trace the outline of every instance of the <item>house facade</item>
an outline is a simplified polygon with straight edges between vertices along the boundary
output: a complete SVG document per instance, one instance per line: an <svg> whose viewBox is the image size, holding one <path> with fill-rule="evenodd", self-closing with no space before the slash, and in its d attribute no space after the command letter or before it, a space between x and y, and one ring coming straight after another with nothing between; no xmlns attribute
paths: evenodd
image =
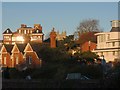
<svg viewBox="0 0 120 90"><path fill-rule="evenodd" d="M15 45L8 44L10 45L5 44L2 46L1 51L1 57L2 57L0 61L0 65L1 63L2 67L6 67L15 68L13 67L20 68L24 65L24 67L28 67L33 68L40 67L42 63L41 58L38 56L40 56L38 52L38 48L39 46L40 48L40 44L35 44L33 45L29 43L25 44L13 44ZM33 49L36 48L37 48L37 49Z"/></svg>
<svg viewBox="0 0 120 90"><path fill-rule="evenodd" d="M83 52L90 51L94 51L92 50L96 49L96 43L95 42L87 41L85 43L81 45L81 51Z"/></svg>
<svg viewBox="0 0 120 90"><path fill-rule="evenodd" d="M9 28L3 32L3 44L12 44L19 43L19 44L23 43L34 42L38 42L42 43L43 41L43 37L44 35L42 31L42 26L39 24L34 24L34 25L33 29L32 27L28 27L27 25L23 24L21 24L21 27L16 30L18 31L12 32Z"/></svg>
<svg viewBox="0 0 120 90"><path fill-rule="evenodd" d="M15 67L21 70L21 69L26 67L33 68L41 67L42 63L41 54L40 56L39 50L42 45L46 46L50 46L51 48L55 48L56 46L56 32L54 31L54 27L50 34L50 40L44 40L43 42L43 38L42 27L41 28L39 24L38 25L37 23L34 27L35 30L33 31L32 29L26 30L25 31L26 25L22 25L21 27L23 28L18 29L18 32L14 32L14 33L9 29L6 30L3 34L4 39L3 42L2 46L0 48L0 65L3 67L8 67L13 68ZM26 38L27 35L31 37L30 38ZM16 39L14 38L18 38L18 42Z"/></svg>
<svg viewBox="0 0 120 90"><path fill-rule="evenodd" d="M106 58L104 59L108 62L109 61L120 61L120 21L118 20L114 20L110 22L112 23L112 25L111 23L112 27L110 32L104 32L95 34L97 37L97 46L95 50L92 51L94 52L102 58Z"/></svg>

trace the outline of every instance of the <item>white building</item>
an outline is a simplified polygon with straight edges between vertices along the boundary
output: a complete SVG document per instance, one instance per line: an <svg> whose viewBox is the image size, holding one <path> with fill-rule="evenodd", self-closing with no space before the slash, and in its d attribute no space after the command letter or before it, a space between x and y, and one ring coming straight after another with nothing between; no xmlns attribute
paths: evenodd
<svg viewBox="0 0 120 90"><path fill-rule="evenodd" d="M111 23L112 27L110 32L104 32L94 34L97 35L97 48L92 52L94 52L98 53L96 54L100 56L104 56L104 57L107 62L110 61L117 61L115 60L120 61L120 20L114 20L110 22L112 23L112 25Z"/></svg>

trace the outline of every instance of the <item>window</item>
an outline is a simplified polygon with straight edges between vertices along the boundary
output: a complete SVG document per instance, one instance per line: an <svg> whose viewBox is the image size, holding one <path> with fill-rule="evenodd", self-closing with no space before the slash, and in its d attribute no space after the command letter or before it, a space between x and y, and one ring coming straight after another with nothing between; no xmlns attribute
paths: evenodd
<svg viewBox="0 0 120 90"><path fill-rule="evenodd" d="M19 30L19 33L21 33L21 30Z"/></svg>
<svg viewBox="0 0 120 90"><path fill-rule="evenodd" d="M113 51L113 55L115 55L115 51Z"/></svg>
<svg viewBox="0 0 120 90"><path fill-rule="evenodd" d="M16 57L16 64L18 64L18 57Z"/></svg>
<svg viewBox="0 0 120 90"><path fill-rule="evenodd" d="M101 55L103 55L103 52L101 52Z"/></svg>
<svg viewBox="0 0 120 90"><path fill-rule="evenodd" d="M108 41L110 38L110 34L108 34Z"/></svg>
<svg viewBox="0 0 120 90"><path fill-rule="evenodd" d="M9 33L8 29L7 32L8 33Z"/></svg>
<svg viewBox="0 0 120 90"><path fill-rule="evenodd" d="M120 45L120 40L118 43L119 47Z"/></svg>
<svg viewBox="0 0 120 90"><path fill-rule="evenodd" d="M4 63L6 66L6 57L4 57Z"/></svg>
<svg viewBox="0 0 120 90"><path fill-rule="evenodd" d="M38 38L41 38L39 35Z"/></svg>
<svg viewBox="0 0 120 90"><path fill-rule="evenodd" d="M32 57L30 55L29 58L28 63L31 64L32 64Z"/></svg>
<svg viewBox="0 0 120 90"><path fill-rule="evenodd" d="M113 41L112 46L115 46L115 42L114 43Z"/></svg>
<svg viewBox="0 0 120 90"><path fill-rule="evenodd" d="M40 30L37 30L37 34L39 31Z"/></svg>
<svg viewBox="0 0 120 90"><path fill-rule="evenodd" d="M107 57L109 55L107 51L106 53Z"/></svg>
<svg viewBox="0 0 120 90"><path fill-rule="evenodd" d="M100 36L99 40L100 38L99 42L105 42L105 35L100 35L99 38Z"/></svg>
<svg viewBox="0 0 120 90"><path fill-rule="evenodd" d="M24 34L26 34L26 30L24 30Z"/></svg>

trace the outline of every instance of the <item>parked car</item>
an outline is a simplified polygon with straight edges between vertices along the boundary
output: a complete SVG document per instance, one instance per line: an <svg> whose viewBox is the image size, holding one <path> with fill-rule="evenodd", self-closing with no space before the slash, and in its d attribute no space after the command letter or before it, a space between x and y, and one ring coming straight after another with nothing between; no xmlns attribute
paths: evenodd
<svg viewBox="0 0 120 90"><path fill-rule="evenodd" d="M89 80L91 79L86 76L80 74L82 73L70 73L68 74L67 75L66 80Z"/></svg>

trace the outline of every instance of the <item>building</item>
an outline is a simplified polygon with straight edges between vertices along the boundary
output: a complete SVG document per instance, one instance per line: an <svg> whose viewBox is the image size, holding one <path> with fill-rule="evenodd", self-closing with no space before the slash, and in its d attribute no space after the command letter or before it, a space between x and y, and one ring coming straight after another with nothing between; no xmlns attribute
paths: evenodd
<svg viewBox="0 0 120 90"><path fill-rule="evenodd" d="M54 32L54 27L50 34L50 47L52 48L56 48L56 35L57 37L55 30Z"/></svg>
<svg viewBox="0 0 120 90"><path fill-rule="evenodd" d="M87 41L81 45L81 51L83 52L90 51L94 51L92 50L96 49L96 43L91 41Z"/></svg>
<svg viewBox="0 0 120 90"><path fill-rule="evenodd" d="M103 32L94 34L97 36L97 46L95 50L92 51L94 52L102 58L104 58L107 62L110 61L120 61L120 20L115 20L111 21L111 23L112 27L110 31L111 32Z"/></svg>
<svg viewBox="0 0 120 90"><path fill-rule="evenodd" d="M43 37L44 35L42 31L42 26L39 24L34 24L34 28L30 27L26 27L28 26L24 24L21 24L21 27L16 30L18 31L12 32L9 28L3 32L3 44L12 44L19 43L19 44L23 43L34 42L38 42L42 43L43 41Z"/></svg>
<svg viewBox="0 0 120 90"><path fill-rule="evenodd" d="M3 43L1 47L0 48L0 64L2 67L6 67L15 68L13 67L20 69L20 70L27 67L28 68L34 68L41 67L42 63L41 55L40 55L39 51L40 47L44 45L45 46L50 46L51 48L55 48L56 46L56 32L54 31L54 27L50 34L50 39L48 40L44 40L43 42L43 36L44 34L42 32L42 28L39 24L35 24L34 27L34 29L30 27L26 27L28 26L22 24L21 27L22 28L17 29L17 32L13 32L8 28L3 34Z"/></svg>
<svg viewBox="0 0 120 90"><path fill-rule="evenodd" d="M42 62L41 58L39 54L39 50L38 48L42 45L39 43L29 43L25 44L18 44L10 45L12 44L7 45L9 44L4 44L1 49L1 55L2 59L0 61L2 62L0 62L3 68L4 67L8 67L12 68L15 67L19 67L24 64L25 67L35 68L36 67L40 67L42 63Z"/></svg>
<svg viewBox="0 0 120 90"><path fill-rule="evenodd" d="M57 34L56 38L59 42L59 40L64 40L65 37L66 39L66 31L65 31L60 34L59 32L60 31L56 32L56 36Z"/></svg>

